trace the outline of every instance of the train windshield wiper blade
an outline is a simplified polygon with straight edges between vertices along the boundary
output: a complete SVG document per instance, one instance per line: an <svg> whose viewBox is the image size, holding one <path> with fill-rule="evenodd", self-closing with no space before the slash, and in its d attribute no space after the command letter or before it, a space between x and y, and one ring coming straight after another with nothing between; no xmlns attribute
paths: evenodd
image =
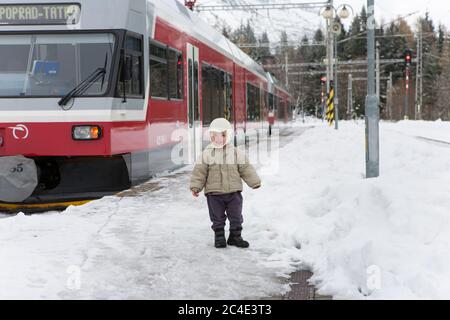
<svg viewBox="0 0 450 320"><path fill-rule="evenodd" d="M106 68L102 67L103 68L98 68L90 75L84 80L80 83L71 91L69 93L62 97L58 103L61 106L65 106L72 99L83 94L85 92L98 80L103 77L106 73Z"/></svg>

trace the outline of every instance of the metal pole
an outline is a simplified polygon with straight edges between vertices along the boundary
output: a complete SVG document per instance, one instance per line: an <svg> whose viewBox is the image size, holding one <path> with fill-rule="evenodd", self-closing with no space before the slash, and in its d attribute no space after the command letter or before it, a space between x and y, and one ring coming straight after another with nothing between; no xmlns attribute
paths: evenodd
<svg viewBox="0 0 450 320"><path fill-rule="evenodd" d="M406 76L405 81L405 90L404 109L404 120L408 120L409 118L409 86L410 74L410 70L409 66L406 66L406 70L405 72Z"/></svg>
<svg viewBox="0 0 450 320"><path fill-rule="evenodd" d="M322 113L325 109L324 110L325 101L325 96L324 87L325 87L322 83L321 88L321 100L322 110L323 108ZM318 111L316 106L316 118L318 118ZM322 114L322 122L324 121L324 117Z"/></svg>
<svg viewBox="0 0 450 320"><path fill-rule="evenodd" d="M417 49L416 84L416 91L415 95L416 107L416 120L421 120L422 118L423 86L423 38L422 27L419 23L419 32L417 42Z"/></svg>
<svg viewBox="0 0 450 320"><path fill-rule="evenodd" d="M392 116L393 98L393 74L391 71L390 74L388 81L387 92L387 105L386 109L387 113L386 115L389 120L392 120Z"/></svg>
<svg viewBox="0 0 450 320"><path fill-rule="evenodd" d="M352 74L349 74L348 79L348 106L347 110L348 116L348 120L352 120L353 116L353 79Z"/></svg>
<svg viewBox="0 0 450 320"><path fill-rule="evenodd" d="M328 42L329 48L329 58L328 62L330 70L330 73L328 81L330 87L328 93L330 93L331 89L332 82L334 87L334 39L334 35L332 31L332 19L330 19L328 25L328 34L329 44ZM333 0L329 1L330 6L333 6Z"/></svg>
<svg viewBox="0 0 450 320"><path fill-rule="evenodd" d="M325 100L323 104L322 117L322 122L325 120L327 107L326 105L326 101L331 89L330 80L331 76L330 75L331 71L331 67L330 62L331 64L330 53L331 53L330 46L330 23L328 19L326 19L326 45L327 43L326 50L327 59L326 70L327 75L326 86L326 95Z"/></svg>
<svg viewBox="0 0 450 320"><path fill-rule="evenodd" d="M338 60L337 45L336 36L333 32L334 51L334 55L335 61L334 59L335 65L335 78L334 76L335 82L334 80L335 86L335 97L334 101L335 121L335 129L338 130L339 128L339 105L338 88L338 84L339 80L338 75Z"/></svg>
<svg viewBox="0 0 450 320"><path fill-rule="evenodd" d="M380 98L380 76L381 78L380 71L380 56L379 43L377 40L376 45L376 94L378 98L379 100Z"/></svg>
<svg viewBox="0 0 450 320"><path fill-rule="evenodd" d="M302 99L300 100L302 111L302 116L303 120L302 118L303 123L305 123L305 117L306 117L305 113L305 109L303 100Z"/></svg>
<svg viewBox="0 0 450 320"><path fill-rule="evenodd" d="M389 111L390 116L390 120L394 119L393 118L393 107L394 103L393 99L394 89L393 76L393 72L390 72L389 80L390 82L390 87L391 91L390 92L391 103Z"/></svg>
<svg viewBox="0 0 450 320"><path fill-rule="evenodd" d="M379 107L379 101L376 94L375 71L375 31L374 0L367 0L368 16L367 28L368 28L367 42L368 62L368 94L366 98L366 178L374 178L379 177L380 172L379 163L379 120L380 116Z"/></svg>

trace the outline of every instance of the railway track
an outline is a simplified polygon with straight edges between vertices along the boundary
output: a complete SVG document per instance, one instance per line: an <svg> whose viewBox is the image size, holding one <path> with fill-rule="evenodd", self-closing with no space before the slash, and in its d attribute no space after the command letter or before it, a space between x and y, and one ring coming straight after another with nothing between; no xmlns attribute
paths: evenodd
<svg viewBox="0 0 450 320"><path fill-rule="evenodd" d="M426 142L431 143L442 146L450 147L450 142L439 140L428 138L420 136L416 136L415 138L419 140L425 141Z"/></svg>

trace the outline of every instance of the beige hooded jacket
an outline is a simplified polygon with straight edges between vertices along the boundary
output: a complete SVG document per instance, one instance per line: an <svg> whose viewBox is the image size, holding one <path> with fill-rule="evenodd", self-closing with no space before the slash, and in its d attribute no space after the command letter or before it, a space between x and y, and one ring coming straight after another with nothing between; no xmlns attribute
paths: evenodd
<svg viewBox="0 0 450 320"><path fill-rule="evenodd" d="M191 177L190 190L200 193L205 188L205 195L212 193L217 194L224 194L243 191L243 179L249 187L255 189L261 187L261 181L255 170L244 153L230 144L225 145L223 148L217 148L211 143L205 150L197 161Z"/></svg>

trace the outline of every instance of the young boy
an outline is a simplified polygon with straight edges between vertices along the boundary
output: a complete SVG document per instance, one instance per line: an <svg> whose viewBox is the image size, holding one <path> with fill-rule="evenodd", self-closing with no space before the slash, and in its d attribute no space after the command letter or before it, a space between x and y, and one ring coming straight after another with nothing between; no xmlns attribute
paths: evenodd
<svg viewBox="0 0 450 320"><path fill-rule="evenodd" d="M206 148L201 157L197 162L192 174L190 188L194 197L198 197L200 192L204 189L207 200L212 227L215 233L215 248L226 248L227 244L241 248L248 248L250 244L241 237L243 219L242 214L243 198L241 194L243 190L242 180L244 180L249 187L256 189L261 186L261 181L245 154L230 144L231 133L232 129L231 125L226 119L220 118L212 121L209 131L210 132L211 144ZM230 223L230 234L227 242L225 238L225 228L227 216Z"/></svg>

